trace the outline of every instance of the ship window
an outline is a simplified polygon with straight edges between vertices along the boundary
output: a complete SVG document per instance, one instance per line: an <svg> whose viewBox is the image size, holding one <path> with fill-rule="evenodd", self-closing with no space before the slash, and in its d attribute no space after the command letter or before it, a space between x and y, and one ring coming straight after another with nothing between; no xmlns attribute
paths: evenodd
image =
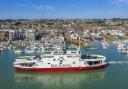
<svg viewBox="0 0 128 89"><path fill-rule="evenodd" d="M65 51L64 53L66 54L68 52Z"/></svg>
<svg viewBox="0 0 128 89"><path fill-rule="evenodd" d="M75 64L75 62L71 63L74 64Z"/></svg>
<svg viewBox="0 0 128 89"><path fill-rule="evenodd" d="M75 52L70 52L73 53L77 53Z"/></svg>
<svg viewBox="0 0 128 89"><path fill-rule="evenodd" d="M94 65L99 64L100 64L100 61L94 61Z"/></svg>
<svg viewBox="0 0 128 89"><path fill-rule="evenodd" d="M58 52L53 52L56 54L58 54Z"/></svg>
<svg viewBox="0 0 128 89"><path fill-rule="evenodd" d="M20 65L18 63L14 65Z"/></svg>
<svg viewBox="0 0 128 89"><path fill-rule="evenodd" d="M44 54L51 54L51 52L44 52Z"/></svg>
<svg viewBox="0 0 128 89"><path fill-rule="evenodd" d="M60 64L62 64L63 60L60 60Z"/></svg>
<svg viewBox="0 0 128 89"><path fill-rule="evenodd" d="M69 57L73 57L71 56L66 56Z"/></svg>
<svg viewBox="0 0 128 89"><path fill-rule="evenodd" d="M27 66L31 67L36 64L34 63L34 61L33 63L20 63L19 65L23 66Z"/></svg>
<svg viewBox="0 0 128 89"><path fill-rule="evenodd" d="M93 65L93 61L88 61L86 62L90 65Z"/></svg>
<svg viewBox="0 0 128 89"><path fill-rule="evenodd" d="M82 55L81 58L84 59L97 59L97 56L93 56L87 55Z"/></svg>
<svg viewBox="0 0 128 89"><path fill-rule="evenodd" d="M50 64L49 62L48 64Z"/></svg>

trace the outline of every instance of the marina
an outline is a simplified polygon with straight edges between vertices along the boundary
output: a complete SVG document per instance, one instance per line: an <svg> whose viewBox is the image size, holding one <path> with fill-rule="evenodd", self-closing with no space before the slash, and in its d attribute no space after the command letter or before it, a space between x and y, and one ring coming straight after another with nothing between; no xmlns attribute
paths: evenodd
<svg viewBox="0 0 128 89"><path fill-rule="evenodd" d="M81 54L90 54L103 55L107 58L106 61L108 64L108 66L104 68L100 69L90 70L72 71L64 72L40 72L22 71L16 71L14 67L13 68L13 63L17 60L18 62L18 59L16 59L17 54L16 55L13 50L11 50L0 52L0 70L2 71L1 73L0 80L1 78L0 84L1 88L4 89L16 89L20 87L22 89L26 89L31 88L36 89L38 86L38 89L43 89L41 88L50 89L65 89L69 88L80 89L78 88L83 89L86 87L89 89L96 87L96 89L106 89L110 88L121 89L127 89L127 84L126 82L128 81L127 77L128 73L127 69L128 67L128 56L127 54L123 54L117 51L117 47L112 43L110 43L109 47L106 49L102 48L102 44L99 42L94 42L90 44L90 47L95 48L97 48L97 50L85 50L85 48L81 48ZM19 57L19 60L28 61L26 60L27 58L30 60L36 57L34 56L29 54L27 57L26 54L22 57L22 56ZM118 84L121 83L121 85L117 86L114 85ZM34 85L30 85L33 83L34 83ZM4 85L7 84L8 84L8 86ZM110 84L115 83L112 85ZM19 55L21 55L22 54L18 54ZM93 86L90 85L94 84L93 85ZM50 87L49 85L50 83Z"/></svg>

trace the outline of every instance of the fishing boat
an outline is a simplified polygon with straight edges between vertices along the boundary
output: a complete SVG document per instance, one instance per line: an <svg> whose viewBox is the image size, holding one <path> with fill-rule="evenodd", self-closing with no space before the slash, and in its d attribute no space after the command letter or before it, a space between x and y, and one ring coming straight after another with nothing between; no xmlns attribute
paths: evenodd
<svg viewBox="0 0 128 89"><path fill-rule="evenodd" d="M4 51L4 48L2 47L0 47L0 51Z"/></svg>
<svg viewBox="0 0 128 89"><path fill-rule="evenodd" d="M14 53L18 54L22 53L22 50L18 49L14 51L16 52Z"/></svg>
<svg viewBox="0 0 128 89"><path fill-rule="evenodd" d="M123 42L119 42L117 45L117 50L119 51L125 49L125 43Z"/></svg>
<svg viewBox="0 0 128 89"><path fill-rule="evenodd" d="M40 52L40 48L34 45L29 45L31 46L27 46L24 51L26 53L30 54L36 52Z"/></svg>
<svg viewBox="0 0 128 89"><path fill-rule="evenodd" d="M31 47L26 47L24 51L26 53L34 53L34 49L30 48Z"/></svg>
<svg viewBox="0 0 128 89"><path fill-rule="evenodd" d="M123 42L119 42L117 46L118 53L119 52L120 52L124 54L128 54L128 42L126 41L121 41Z"/></svg>
<svg viewBox="0 0 128 89"><path fill-rule="evenodd" d="M108 64L104 61L106 61L106 57L101 55L85 55L81 56L80 49L81 48L72 48L64 50L60 47L61 48L52 49L54 48L44 48L42 45L42 49L40 58L29 60L23 60L25 61L21 60L22 61L18 60L19 61L15 60L14 65L14 66L16 70L31 71L75 71L84 70L93 69L102 68L106 66Z"/></svg>
<svg viewBox="0 0 128 89"><path fill-rule="evenodd" d="M1 45L0 47L0 51L5 51L6 49L4 45Z"/></svg>
<svg viewBox="0 0 128 89"><path fill-rule="evenodd" d="M95 47L86 46L85 49L90 50L97 50L97 48Z"/></svg>
<svg viewBox="0 0 128 89"><path fill-rule="evenodd" d="M102 41L101 44L103 49L108 49L109 45L109 43L105 41Z"/></svg>

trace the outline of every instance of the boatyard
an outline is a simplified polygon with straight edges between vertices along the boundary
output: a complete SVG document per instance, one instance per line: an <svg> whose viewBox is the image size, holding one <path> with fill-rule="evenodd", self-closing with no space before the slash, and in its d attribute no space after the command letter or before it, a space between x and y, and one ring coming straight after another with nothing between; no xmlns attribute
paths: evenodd
<svg viewBox="0 0 128 89"><path fill-rule="evenodd" d="M117 46L114 44L117 42L109 43L109 47L104 49L102 46L101 42L96 42L98 41L90 43L88 47L93 48L91 49L89 49L81 48L81 53L82 55L87 54L98 54L103 55L107 58L106 61L109 65L107 67L100 69L90 70L72 71L68 70L67 72L62 71L56 72L54 69L54 72L38 72L20 71L16 71L14 67L13 68L13 63L17 60L28 61L25 59L34 60L35 56L33 53L26 53L25 51L22 53L15 53L15 51L11 50L7 50L0 52L0 58L1 56L0 63L0 70L4 72L1 73L1 79L4 80L5 80L1 87L4 89L7 89L11 87L12 89L16 89L19 87L21 87L25 89L28 87L32 87L28 84L34 83L33 82L37 84L33 85L33 88L36 88L37 85L40 84L40 89L44 88L48 89L54 87L58 87L58 89L62 88L63 85L64 86L63 89L71 88L72 87L71 85L73 84L74 89L76 88L78 89L78 86L82 86L82 88L87 87L90 89L96 86L98 85L96 84L100 84L102 85L98 88L101 89L105 86L105 88L103 89L107 89L113 87L119 89L126 86L125 83L127 80L127 74L128 58L127 54L123 54L119 52L118 53ZM112 81L113 82L116 84L119 82L115 80L117 79L121 81L122 81L123 85L119 87L115 86L110 86ZM4 83L8 83L10 84L9 87L4 85L6 84ZM92 81L94 86L89 86L87 85L92 84ZM2 78L2 76L6 76L6 78ZM84 83L84 86L80 84ZM46 85L48 84L52 85L50 86ZM124 77L119 77L119 76L123 76ZM98 48L97 49L93 49L94 48ZM36 58L36 60L40 60L38 59ZM65 67L67 66L69 65L65 65ZM26 85L26 81L28 82ZM46 46L45 46L46 48L48 47ZM18 59L14 59L17 58L19 58ZM74 46L77 47L79 46ZM54 83L56 82L57 84Z"/></svg>

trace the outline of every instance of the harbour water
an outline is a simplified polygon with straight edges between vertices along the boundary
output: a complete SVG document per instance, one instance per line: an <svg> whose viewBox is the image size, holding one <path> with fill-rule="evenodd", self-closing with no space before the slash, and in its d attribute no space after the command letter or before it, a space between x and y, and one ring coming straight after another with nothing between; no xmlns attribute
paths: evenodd
<svg viewBox="0 0 128 89"><path fill-rule="evenodd" d="M114 45L111 44L109 48L107 49L102 49L101 45L98 43L92 43L91 46L93 47L97 47L97 50L89 50L81 49L82 53L83 54L87 53L88 54L99 54L103 55L107 57L107 61L109 64L106 68L94 70L89 70L74 72L33 72L17 71L13 68L13 64L15 56L13 51L12 50L8 51L0 52L0 89L128 89L128 55L126 54L122 54L118 52L117 51Z"/></svg>

